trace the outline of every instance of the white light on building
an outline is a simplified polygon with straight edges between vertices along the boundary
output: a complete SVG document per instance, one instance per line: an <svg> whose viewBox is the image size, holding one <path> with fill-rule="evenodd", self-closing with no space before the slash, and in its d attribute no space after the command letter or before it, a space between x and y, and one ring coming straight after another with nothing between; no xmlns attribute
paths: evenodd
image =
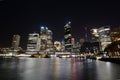
<svg viewBox="0 0 120 80"><path fill-rule="evenodd" d="M28 38L27 51L28 52L38 52L40 48L40 43L39 34L37 33L32 33L34 34L29 34Z"/></svg>
<svg viewBox="0 0 120 80"><path fill-rule="evenodd" d="M110 31L110 27L108 26L103 27L99 28L98 33L99 31L99 36L100 46L100 50L103 51L104 51L104 49L108 46L106 45L111 44Z"/></svg>

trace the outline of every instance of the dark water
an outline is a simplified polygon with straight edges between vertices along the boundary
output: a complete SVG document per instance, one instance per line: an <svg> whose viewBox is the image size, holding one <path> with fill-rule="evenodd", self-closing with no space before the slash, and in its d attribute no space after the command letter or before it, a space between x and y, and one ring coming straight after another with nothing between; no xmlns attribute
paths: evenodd
<svg viewBox="0 0 120 80"><path fill-rule="evenodd" d="M7 59L0 58L0 80L120 80L120 65L108 62L104 62L95 60L89 60L91 59L86 60L78 59L74 59L66 58L68 59L54 58L53 59L47 58L5 58Z"/></svg>

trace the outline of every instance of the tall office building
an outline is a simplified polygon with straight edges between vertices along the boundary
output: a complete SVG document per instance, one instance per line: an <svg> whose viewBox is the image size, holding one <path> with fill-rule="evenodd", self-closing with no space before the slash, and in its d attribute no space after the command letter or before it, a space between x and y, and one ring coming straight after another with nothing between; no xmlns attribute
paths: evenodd
<svg viewBox="0 0 120 80"><path fill-rule="evenodd" d="M20 35L13 35L12 43L12 47L16 50L18 49L20 42Z"/></svg>
<svg viewBox="0 0 120 80"><path fill-rule="evenodd" d="M65 51L71 52L72 48L72 44L71 39L72 35L71 34L71 29L70 22L68 22L64 27L64 32L65 32L64 36L65 44Z"/></svg>
<svg viewBox="0 0 120 80"><path fill-rule="evenodd" d="M40 41L39 34L37 33L31 33L33 34L29 34L28 39L27 49L26 52L28 53L32 53L33 55L34 52L38 52L40 49Z"/></svg>
<svg viewBox="0 0 120 80"><path fill-rule="evenodd" d="M106 26L102 27L98 29L99 35L99 40L100 46L99 44L100 50L100 51L104 51L104 49L108 46L106 45L111 44L110 30L110 26Z"/></svg>
<svg viewBox="0 0 120 80"><path fill-rule="evenodd" d="M75 38L71 38L71 42L73 47L75 47Z"/></svg>
<svg viewBox="0 0 120 80"><path fill-rule="evenodd" d="M50 30L46 27L41 26L43 27L41 27L40 36L40 51L51 51L53 47L52 36L52 31Z"/></svg>
<svg viewBox="0 0 120 80"><path fill-rule="evenodd" d="M53 31L49 30L47 32L47 46L46 50L48 51L52 51L53 47L52 36L52 32Z"/></svg>
<svg viewBox="0 0 120 80"><path fill-rule="evenodd" d="M54 42L55 51L61 51L62 47L61 42L57 41Z"/></svg>
<svg viewBox="0 0 120 80"><path fill-rule="evenodd" d="M61 51L65 51L65 41L63 39L61 42Z"/></svg>
<svg viewBox="0 0 120 80"><path fill-rule="evenodd" d="M43 27L43 25L40 30L40 43L41 41L40 46L40 51L45 51L47 47L47 32L48 28L47 27Z"/></svg>
<svg viewBox="0 0 120 80"><path fill-rule="evenodd" d="M113 29L110 34L112 42L119 41L120 41L120 27Z"/></svg>
<svg viewBox="0 0 120 80"><path fill-rule="evenodd" d="M90 30L91 32L91 42L99 42L99 40L98 29L96 28L94 28Z"/></svg>

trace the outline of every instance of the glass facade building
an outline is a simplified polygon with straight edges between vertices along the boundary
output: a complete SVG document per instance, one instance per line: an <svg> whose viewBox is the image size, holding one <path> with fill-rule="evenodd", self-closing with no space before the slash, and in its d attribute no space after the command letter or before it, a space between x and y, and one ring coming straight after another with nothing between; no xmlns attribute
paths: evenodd
<svg viewBox="0 0 120 80"><path fill-rule="evenodd" d="M98 29L99 35L99 40L100 46L99 44L100 50L100 51L104 51L104 49L108 46L106 45L111 44L110 30L110 26L106 26L102 27Z"/></svg>
<svg viewBox="0 0 120 80"><path fill-rule="evenodd" d="M52 37L52 31L50 30L46 27L41 27L40 36L40 51L48 51L48 52L52 50L53 46Z"/></svg>
<svg viewBox="0 0 120 80"><path fill-rule="evenodd" d="M64 32L65 32L64 36L65 44L65 51L71 52L72 46L71 38L72 38L71 32L71 28L70 23L67 23L64 27Z"/></svg>
<svg viewBox="0 0 120 80"><path fill-rule="evenodd" d="M20 35L13 35L12 44L12 46L15 50L18 49L20 42Z"/></svg>
<svg viewBox="0 0 120 80"><path fill-rule="evenodd" d="M28 53L31 52L38 52L40 49L40 43L39 34L37 33L32 33L34 34L29 34L28 39L27 47L27 51Z"/></svg>
<svg viewBox="0 0 120 80"><path fill-rule="evenodd" d="M99 40L98 29L96 28L94 28L90 30L91 34L91 42L99 42Z"/></svg>

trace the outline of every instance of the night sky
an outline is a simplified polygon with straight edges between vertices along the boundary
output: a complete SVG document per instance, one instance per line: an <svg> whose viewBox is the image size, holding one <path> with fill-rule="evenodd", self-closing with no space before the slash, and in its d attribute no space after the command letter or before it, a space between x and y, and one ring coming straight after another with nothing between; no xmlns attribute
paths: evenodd
<svg viewBox="0 0 120 80"><path fill-rule="evenodd" d="M71 21L72 31L72 36L76 38L77 42L79 39L79 38L83 38L85 34L84 31L85 33L84 27L88 27L88 32L89 34L89 29L97 27L98 28L102 26L110 25L113 29L113 27L118 27L120 22L120 9L119 2L117 2L110 0L105 1L91 0L77 0L79 1L71 0L65 0L61 1L55 0L13 0L0 0L0 43L0 47L4 47L11 46L11 42L13 34L17 34L21 35L21 46L25 48L26 46L28 35L29 33L38 32L40 31L40 26L46 26L51 30L53 31L53 38L54 42L56 40L61 41L64 37L64 25L69 21Z"/></svg>

